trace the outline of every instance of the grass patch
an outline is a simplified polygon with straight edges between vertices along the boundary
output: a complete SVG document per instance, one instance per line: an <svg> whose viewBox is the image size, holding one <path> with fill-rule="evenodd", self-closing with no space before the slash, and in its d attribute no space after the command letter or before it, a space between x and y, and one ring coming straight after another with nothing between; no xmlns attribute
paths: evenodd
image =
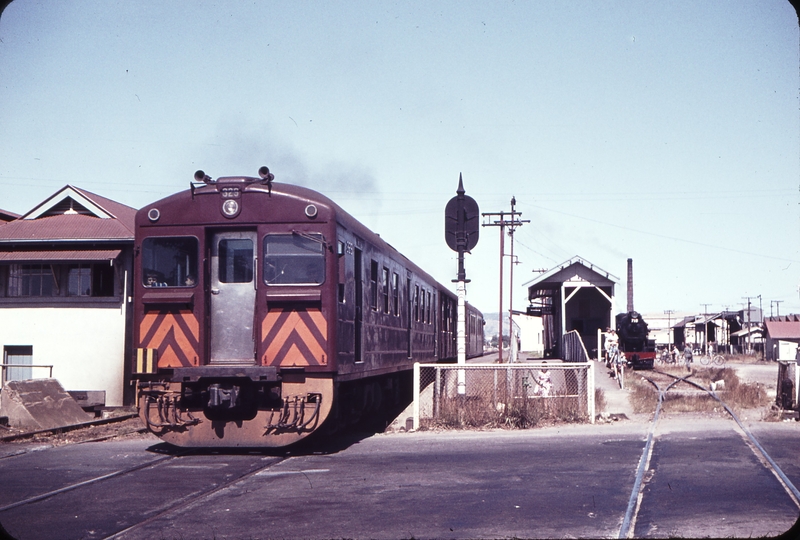
<svg viewBox="0 0 800 540"><path fill-rule="evenodd" d="M742 383L733 368L724 367L695 367L691 380L705 388L711 388L712 384L716 387L716 395L735 412L747 409L769 406L770 402L765 387L757 383ZM712 413L724 412L724 408L707 393L685 383L679 383L665 394L661 411L669 413L691 412ZM655 409L658 397L657 389L649 382L641 378L640 374L626 372L626 387L630 389L630 401L635 413L652 413ZM678 376L684 376L688 373L685 368L670 367L660 369ZM670 383L659 383L663 390Z"/></svg>
<svg viewBox="0 0 800 540"><path fill-rule="evenodd" d="M521 429L557 423L574 423L587 421L587 409L585 400L570 396L560 396L556 395L546 399L538 398L516 398L495 403L491 400L473 396L442 400L438 417L422 419L420 429L506 428Z"/></svg>

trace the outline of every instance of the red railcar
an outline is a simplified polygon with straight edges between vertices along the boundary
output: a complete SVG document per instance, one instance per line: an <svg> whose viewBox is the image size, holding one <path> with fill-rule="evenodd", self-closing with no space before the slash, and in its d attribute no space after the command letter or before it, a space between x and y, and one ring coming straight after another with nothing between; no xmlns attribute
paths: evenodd
<svg viewBox="0 0 800 540"><path fill-rule="evenodd" d="M325 196L306 188L272 182L272 175L263 167L260 177L224 177L212 180L199 170L192 188L143 207L136 216L135 264L134 377L137 381L139 414L153 433L177 446L276 447L294 443L327 424L343 425L407 394L413 362L450 361L456 357L455 332L457 297ZM483 354L483 319L480 312L467 305L468 357Z"/></svg>

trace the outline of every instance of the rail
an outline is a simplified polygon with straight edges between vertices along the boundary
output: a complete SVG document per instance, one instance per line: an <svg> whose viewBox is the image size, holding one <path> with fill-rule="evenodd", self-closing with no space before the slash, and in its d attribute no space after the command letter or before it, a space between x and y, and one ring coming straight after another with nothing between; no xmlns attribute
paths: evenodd
<svg viewBox="0 0 800 540"><path fill-rule="evenodd" d="M790 496L795 505L800 509L800 492L761 445L755 437L740 420L733 410L713 391L689 379L697 373L694 371L682 377L658 370L652 371L674 379L666 388L662 389L657 382L646 376L641 377L653 385L658 393L658 400L654 416L638 467L634 484L627 509L617 539L632 538L634 530L636 516L643 492L644 475L648 469L652 454L654 435L664 397L669 390L681 382L688 384L706 393L719 403L735 422L748 441L751 449L765 467L773 473Z"/></svg>

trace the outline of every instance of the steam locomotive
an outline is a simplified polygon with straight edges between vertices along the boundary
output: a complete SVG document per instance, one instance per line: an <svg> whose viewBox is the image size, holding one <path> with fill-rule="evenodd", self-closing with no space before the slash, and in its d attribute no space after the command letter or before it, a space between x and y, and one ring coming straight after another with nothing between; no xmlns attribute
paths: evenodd
<svg viewBox="0 0 800 540"><path fill-rule="evenodd" d="M150 204L137 212L135 233L133 378L136 382L139 415L150 430L165 441L182 447L279 447L292 444L325 427L345 425L409 396L413 362L453 361L456 356L457 297L324 195L303 187L273 182L274 176L263 166L258 177L235 176L212 179L199 170L189 189ZM467 304L467 357L483 353L483 315Z"/></svg>
<svg viewBox="0 0 800 540"><path fill-rule="evenodd" d="M628 364L634 369L653 369L656 354L655 341L648 339L649 331L647 324L637 311L630 311L616 315L616 330L619 340L619 349L624 355Z"/></svg>

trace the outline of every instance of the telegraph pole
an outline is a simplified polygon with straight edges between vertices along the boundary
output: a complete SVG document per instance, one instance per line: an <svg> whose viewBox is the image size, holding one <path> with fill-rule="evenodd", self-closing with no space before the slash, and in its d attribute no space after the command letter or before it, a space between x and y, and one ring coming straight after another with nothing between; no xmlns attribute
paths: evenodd
<svg viewBox="0 0 800 540"><path fill-rule="evenodd" d="M741 297L747 301L747 320L746 318L747 326L747 354L752 352L750 331L751 327L751 301L755 296L751 297Z"/></svg>
<svg viewBox="0 0 800 540"><path fill-rule="evenodd" d="M503 363L503 354L502 350L503 338L502 334L503 304L502 298L503 294L503 271L504 243L505 227L509 227L509 232L512 242L512 255L513 253L513 233L516 227L520 226L524 223L530 222L530 220L521 220L517 218L522 214L515 210L516 200L512 196L511 205L511 212L509 213L502 211L498 213L482 213L483 218L491 221L481 226L496 226L500 227L500 253L499 306L498 321L499 325L498 332L499 363ZM513 258L511 264L511 278L513 283ZM509 327L511 330L511 310L509 310Z"/></svg>
<svg viewBox="0 0 800 540"><path fill-rule="evenodd" d="M703 349L707 355L708 353L708 331L707 333L708 327L708 318L707 320L708 314L707 312L709 304L700 303L704 306L704 342Z"/></svg>
<svg viewBox="0 0 800 540"><path fill-rule="evenodd" d="M664 314L667 314L668 318L668 326L667 330L668 336L668 348L667 350L670 355L671 353L672 346L671 339L672 334L671 329L671 315L676 312L673 310L664 310Z"/></svg>

